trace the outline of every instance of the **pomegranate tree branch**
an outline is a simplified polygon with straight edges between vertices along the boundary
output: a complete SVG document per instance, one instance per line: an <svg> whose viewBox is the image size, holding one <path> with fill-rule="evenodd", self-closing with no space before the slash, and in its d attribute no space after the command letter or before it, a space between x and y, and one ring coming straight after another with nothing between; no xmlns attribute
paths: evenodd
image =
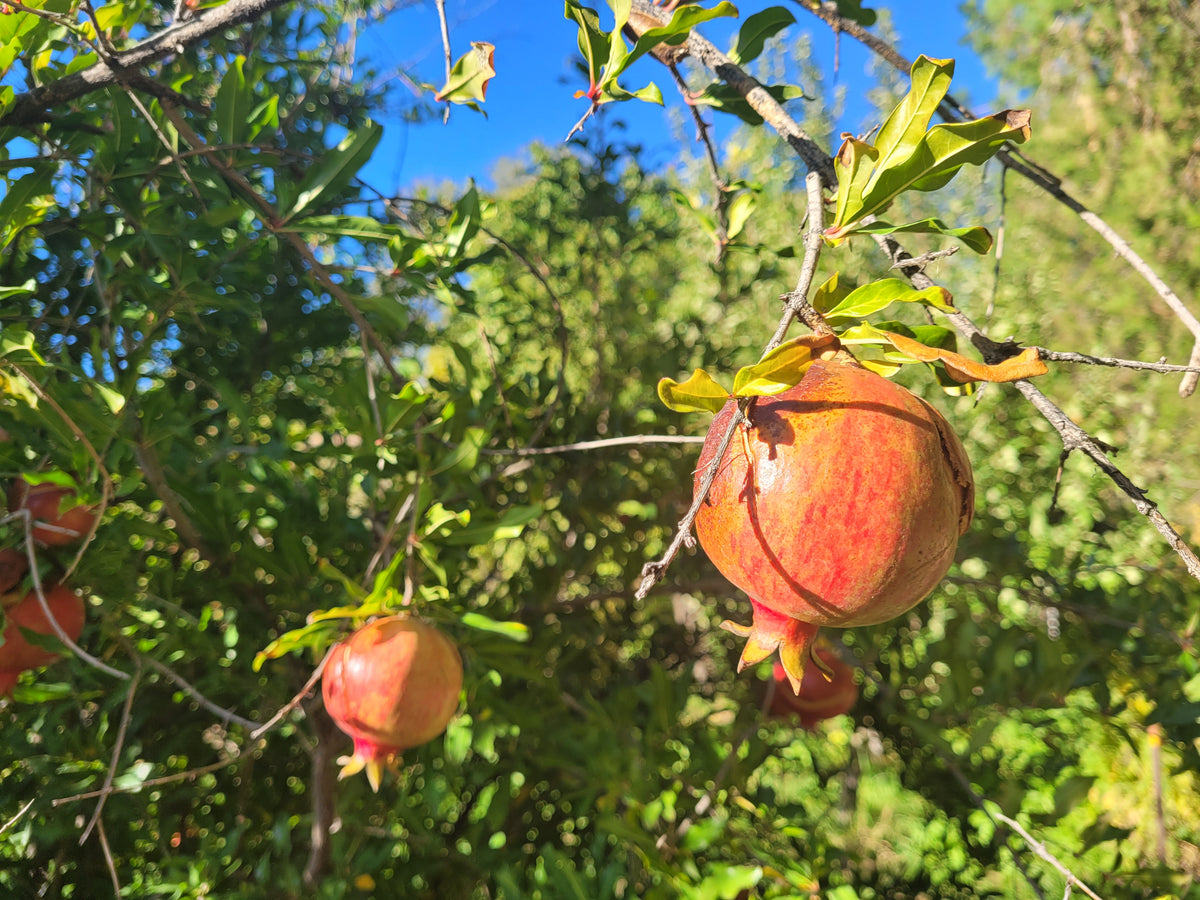
<svg viewBox="0 0 1200 900"><path fill-rule="evenodd" d="M1108 457L1105 448L1073 420L1030 381L1022 380L1012 384L1059 433L1066 454L1078 450L1087 456L1130 498L1138 512L1145 516L1184 562L1189 574L1200 581L1200 559L1147 497L1145 491L1135 485ZM970 318L960 311L946 315L954 327L977 348L987 363L998 363L1014 354L1014 345L997 343L986 336ZM908 258L908 254L891 238L876 235L876 241L894 262ZM920 270L907 270L907 279L919 290L934 286L934 282Z"/></svg>
<svg viewBox="0 0 1200 900"><path fill-rule="evenodd" d="M1182 365L1168 364L1163 361L1154 362L1108 357L1099 357L1071 351L1056 351L1034 346L1042 360L1150 371L1163 374L1180 373L1200 374L1200 365Z"/></svg>
<svg viewBox="0 0 1200 900"><path fill-rule="evenodd" d="M1180 395L1186 397L1194 393L1200 378L1200 320L1154 270L1110 225L1067 192L1059 179L1015 149L1005 148L995 156L1003 166L1020 174L1067 207L1107 242L1153 289L1194 337L1195 343L1179 389ZM857 23L838 14L836 4L811 0L794 0L798 5L827 23L837 33L846 32L899 70L907 73L913 64L892 46ZM977 118L969 109L948 94L937 110L944 120L952 122L960 122Z"/></svg>
<svg viewBox="0 0 1200 900"><path fill-rule="evenodd" d="M58 109L94 91L118 83L123 70L141 69L170 55L184 52L187 48L229 28L257 20L273 10L288 4L292 0L230 0L224 4L204 11L183 22L177 22L123 51L115 52L107 59L101 59L86 68L65 77L17 95L7 112L0 116L0 127L27 127L49 119L52 110Z"/></svg>

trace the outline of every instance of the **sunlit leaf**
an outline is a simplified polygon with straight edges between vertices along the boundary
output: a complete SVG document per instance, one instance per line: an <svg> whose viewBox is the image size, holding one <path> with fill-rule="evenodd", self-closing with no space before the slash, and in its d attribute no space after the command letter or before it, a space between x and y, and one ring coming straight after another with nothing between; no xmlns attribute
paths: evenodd
<svg viewBox="0 0 1200 900"><path fill-rule="evenodd" d="M497 621L481 614L474 612L466 612L461 618L462 624L470 628L498 635L517 642L525 642L529 640L530 634L527 626L522 623Z"/></svg>
<svg viewBox="0 0 1200 900"><path fill-rule="evenodd" d="M435 95L435 100L469 105L478 110L477 104L485 101L488 84L495 75L494 62L495 47L492 43L472 41L470 50L455 62L449 78L446 83Z"/></svg>
<svg viewBox="0 0 1200 900"><path fill-rule="evenodd" d="M382 136L383 128L375 122L367 122L364 126L348 134L334 149L327 152L321 157L321 161L308 172L298 186L296 199L282 219L289 221L310 207L318 207L342 191L370 157Z"/></svg>
<svg viewBox="0 0 1200 900"><path fill-rule="evenodd" d="M657 390L660 400L669 408L677 412L694 412L705 411L715 413L720 410L730 398L730 394L703 369L696 369L686 381L681 383L669 378L664 378L659 381Z"/></svg>
<svg viewBox="0 0 1200 900"><path fill-rule="evenodd" d="M920 303L931 306L945 312L954 312L950 293L942 287L935 285L919 291L900 279L884 279L857 288L845 296L833 307L822 313L831 323L839 320L860 319L882 310L895 302Z"/></svg>
<svg viewBox="0 0 1200 900"><path fill-rule="evenodd" d="M780 393L798 384L814 360L814 353L837 344L837 338L831 335L824 336L804 335L780 345L765 356L757 363L739 370L734 380L734 395L739 397L756 396L769 396Z"/></svg>

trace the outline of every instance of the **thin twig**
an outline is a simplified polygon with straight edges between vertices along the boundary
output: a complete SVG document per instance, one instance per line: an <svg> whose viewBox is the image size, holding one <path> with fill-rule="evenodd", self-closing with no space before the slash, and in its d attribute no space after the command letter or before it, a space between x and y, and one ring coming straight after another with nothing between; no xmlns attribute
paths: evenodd
<svg viewBox="0 0 1200 900"><path fill-rule="evenodd" d="M449 32L445 7L445 0L434 0L439 19L444 54L445 70L445 82L449 83L452 70L452 55ZM443 114L443 124L448 123L450 112L451 103L447 100Z"/></svg>
<svg viewBox="0 0 1200 900"><path fill-rule="evenodd" d="M0 827L0 834L2 834L14 825L24 816L35 803L36 797L26 802L22 808L11 818Z"/></svg>
<svg viewBox="0 0 1200 900"><path fill-rule="evenodd" d="M304 685L292 699L261 725L249 734L249 740L253 743L272 729L289 713L299 705L313 688L321 677L334 648L331 646Z"/></svg>
<svg viewBox="0 0 1200 900"><path fill-rule="evenodd" d="M796 288L786 298L785 312L774 334L764 350L764 355L780 345L794 320L798 317L816 334L833 334L832 330L812 307L807 298L813 282L823 244L822 236L824 221L820 179L818 173L811 172L806 176L807 214L808 230L804 237L805 254Z"/></svg>
<svg viewBox="0 0 1200 900"><path fill-rule="evenodd" d="M484 455L525 457L529 456L552 455L572 452L597 450L620 446L640 446L656 444L683 444L704 443L704 436L676 435L628 435L619 437L582 441L555 446L511 449L483 449L479 452Z"/></svg>
<svg viewBox="0 0 1200 900"><path fill-rule="evenodd" d="M106 866L111 878L114 890L114 898L119 898L122 890L115 863L107 837L106 831L102 822L98 824L97 832L106 864Z"/></svg>
<svg viewBox="0 0 1200 900"><path fill-rule="evenodd" d="M196 688L180 675L165 665L151 657L133 652L134 657L154 669L175 684L196 701L200 705L211 712L227 724L237 724L250 730L254 730L261 726L259 722L246 718L220 706L207 698Z"/></svg>
<svg viewBox="0 0 1200 900"><path fill-rule="evenodd" d="M92 816L79 839L79 843L82 847L99 820L109 793L124 746L125 737L131 716L132 704L141 676L142 671L140 665L135 671L128 687L109 767L102 787L100 797Z"/></svg>
<svg viewBox="0 0 1200 900"><path fill-rule="evenodd" d="M704 146L706 159L715 194L713 202L716 226L715 241L717 245L717 254L713 265L721 265L729 242L728 231L728 183L721 173L716 151L710 135L710 126L704 119L696 103L690 101L690 91L676 64L670 63L668 68L677 87L693 119L697 133L696 140Z"/></svg>
<svg viewBox="0 0 1200 900"><path fill-rule="evenodd" d="M1151 362L1109 357L1100 357L1069 351L1055 351L1040 347L1034 347L1043 361L1053 361L1150 371L1164 374L1179 373L1200 373L1200 366L1168 364L1164 362Z"/></svg>
<svg viewBox="0 0 1200 900"><path fill-rule="evenodd" d="M1034 838L1016 821L997 810L991 812L992 817L1003 823L1018 833L1038 856L1055 867L1066 880L1069 886L1076 886L1094 900L1102 900L1099 896L1047 850L1045 846ZM1069 887L1068 892L1065 896L1069 896Z"/></svg>
<svg viewBox="0 0 1200 900"><path fill-rule="evenodd" d="M263 223L275 234L283 236L303 260L321 286L333 296L379 355L380 360L398 386L406 381L393 366L391 351L383 343L377 332L359 309L347 291L333 279L298 232L284 227L281 215L241 174L214 154L205 157L229 184L233 187L261 213ZM194 148L204 147L206 143L181 114L173 102L164 98L160 102L165 114L181 135Z"/></svg>
<svg viewBox="0 0 1200 900"><path fill-rule="evenodd" d="M960 248L956 245L937 251L932 251L910 259L900 261L893 264L889 269L916 268L923 268L930 262L956 254Z"/></svg>

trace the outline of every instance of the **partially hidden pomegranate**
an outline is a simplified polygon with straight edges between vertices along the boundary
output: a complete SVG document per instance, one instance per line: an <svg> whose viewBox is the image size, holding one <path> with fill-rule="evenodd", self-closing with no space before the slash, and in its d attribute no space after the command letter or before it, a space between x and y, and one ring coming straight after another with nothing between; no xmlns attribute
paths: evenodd
<svg viewBox="0 0 1200 900"><path fill-rule="evenodd" d="M5 610L6 624L3 635L4 643L0 647L0 694L8 695L21 672L49 664L57 659L58 655L29 643L21 633L21 628L40 634L57 636L35 592L31 591ZM82 632L85 616L84 602L80 596L65 586L59 585L44 590L46 601L58 624L74 642Z"/></svg>
<svg viewBox="0 0 1200 900"><path fill-rule="evenodd" d="M769 708L769 716L777 718L798 717L800 725L807 729L813 729L821 721L849 712L857 702L859 690L855 682L853 668L843 662L833 650L827 647L818 647L811 656L819 665L806 666L799 691L794 691L782 664L777 661L773 666L772 675L774 690Z"/></svg>
<svg viewBox="0 0 1200 900"><path fill-rule="evenodd" d="M343 767L340 778L365 770L372 789L377 792L384 768L394 768L400 751L427 743L443 732L456 711L463 680L462 660L455 645L437 629L409 616L396 615L371 621L333 648L322 677L322 689L326 709L338 727L354 740L354 754L337 760Z"/></svg>
<svg viewBox="0 0 1200 900"><path fill-rule="evenodd" d="M97 514L96 508L72 502L77 493L73 488L50 482L31 484L23 477L18 477L12 483L8 492L8 506L11 513L27 507L33 520L32 535L35 542L48 547L66 546L77 543L90 533Z"/></svg>
<svg viewBox="0 0 1200 900"><path fill-rule="evenodd" d="M724 622L722 627L747 638L738 670L768 658L775 650L794 690L799 691L812 641L820 626L853 627L885 622L909 610L934 589L951 565L959 536L968 528L973 514L974 486L968 459L959 440L939 412L902 387L862 367L846 353L814 361L796 386L775 396L756 398L748 412L748 427L730 443L695 523L700 544L721 573L750 596L754 616L750 627ZM717 413L703 447L695 477L696 491L736 408L732 400Z"/></svg>
<svg viewBox="0 0 1200 900"><path fill-rule="evenodd" d="M28 570L28 562L25 554L13 549L0 549L0 594L10 591L18 585Z"/></svg>

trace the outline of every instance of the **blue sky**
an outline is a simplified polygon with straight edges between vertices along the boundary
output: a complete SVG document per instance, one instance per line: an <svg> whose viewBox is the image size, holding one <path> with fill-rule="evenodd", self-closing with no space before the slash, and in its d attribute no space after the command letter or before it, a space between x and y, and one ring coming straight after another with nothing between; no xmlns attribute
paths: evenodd
<svg viewBox="0 0 1200 900"><path fill-rule="evenodd" d="M490 83L486 104L488 118L463 108L453 108L448 126L435 121L412 126L393 116L384 117L385 136L366 174L377 187L395 192L418 181L465 181L470 176L487 186L492 165L499 159L516 156L530 142L560 143L586 108L587 100L572 98L580 85L572 63L575 52L575 27L563 17L562 0L446 0L453 55L458 58L474 39L495 43L497 77ZM963 39L967 28L954 0L900 0L889 4L901 52L911 59L919 54L956 59L955 95L969 98L978 113L991 112L997 89ZM444 60L435 5L430 1L398 11L360 36L359 51L387 71L404 69L423 81L439 85L444 81ZM869 53L854 40L841 37L839 82L848 88L847 110L838 130L861 131L870 125L864 94L873 85L868 73ZM676 152L663 108L631 100L616 111L630 126L628 136L647 147L649 162L670 160ZM826 25L791 3L782 3L794 12L797 22L784 35L811 33L814 53L826 72L832 71L834 39ZM621 80L632 89L652 79L658 82L668 106L679 104L678 95L663 67L646 59ZM726 48L737 22L721 19L700 29L720 47ZM393 111L416 102L413 93L396 78ZM731 116L717 116L717 141L736 126ZM769 5L743 2L743 16ZM609 14L604 0L593 0L603 19ZM867 3L878 10L884 3Z"/></svg>

